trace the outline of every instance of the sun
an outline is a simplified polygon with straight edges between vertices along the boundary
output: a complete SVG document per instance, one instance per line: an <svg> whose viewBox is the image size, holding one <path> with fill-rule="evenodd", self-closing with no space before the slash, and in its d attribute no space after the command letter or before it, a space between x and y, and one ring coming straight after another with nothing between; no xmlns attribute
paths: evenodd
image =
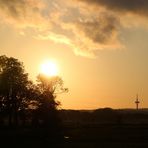
<svg viewBox="0 0 148 148"><path fill-rule="evenodd" d="M58 69L57 65L54 61L48 60L46 61L44 61L40 66L40 73L45 75L48 76L57 76L58 74Z"/></svg>

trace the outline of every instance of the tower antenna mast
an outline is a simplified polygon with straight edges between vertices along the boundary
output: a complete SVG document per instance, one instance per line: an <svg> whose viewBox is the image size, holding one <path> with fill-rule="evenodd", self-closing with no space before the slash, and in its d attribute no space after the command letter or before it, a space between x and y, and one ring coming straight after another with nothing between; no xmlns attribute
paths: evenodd
<svg viewBox="0 0 148 148"><path fill-rule="evenodd" d="M137 93L136 101L135 102L137 111L139 108L139 102L140 104L139 98Z"/></svg>

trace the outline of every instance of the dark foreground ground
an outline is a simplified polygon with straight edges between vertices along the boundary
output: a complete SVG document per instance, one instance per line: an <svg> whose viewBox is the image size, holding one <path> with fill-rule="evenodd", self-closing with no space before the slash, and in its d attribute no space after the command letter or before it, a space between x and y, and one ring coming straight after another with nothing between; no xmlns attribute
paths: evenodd
<svg viewBox="0 0 148 148"><path fill-rule="evenodd" d="M133 124L124 124L120 125L114 124L99 124L97 125L88 125L76 127L65 127L65 129L63 129L63 135L61 139L61 137L56 135L56 137L52 132L50 133L48 138L40 135L38 131L31 132L27 129L6 129L2 128L0 131L0 148L3 147L21 147L19 148L28 147L40 147L55 148L53 147L62 148L114 148L148 148L148 125L146 124L135 125Z"/></svg>

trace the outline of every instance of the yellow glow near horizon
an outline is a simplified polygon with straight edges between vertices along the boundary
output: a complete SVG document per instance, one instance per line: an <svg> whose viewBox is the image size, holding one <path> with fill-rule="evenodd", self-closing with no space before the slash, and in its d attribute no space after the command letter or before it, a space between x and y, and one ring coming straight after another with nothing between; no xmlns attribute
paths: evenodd
<svg viewBox="0 0 148 148"><path fill-rule="evenodd" d="M53 61L47 60L49 61L45 61L41 64L40 69L40 73L41 73L47 76L54 76L58 75L58 68L55 62Z"/></svg>

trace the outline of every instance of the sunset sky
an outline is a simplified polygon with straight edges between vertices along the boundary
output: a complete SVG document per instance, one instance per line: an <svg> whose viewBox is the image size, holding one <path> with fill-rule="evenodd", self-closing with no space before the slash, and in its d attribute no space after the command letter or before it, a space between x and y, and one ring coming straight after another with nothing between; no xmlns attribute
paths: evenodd
<svg viewBox="0 0 148 148"><path fill-rule="evenodd" d="M148 0L0 0L0 55L12 56L23 62L26 70L29 74L30 79L35 80L40 71L39 67L44 60L54 60L58 66L59 76L61 76L64 82L65 86L69 88L69 92L58 96L57 99L61 101L61 108L72 109L91 109L107 107L116 108L134 108L135 106L134 101L138 92L141 103L139 107L148 108Z"/></svg>

